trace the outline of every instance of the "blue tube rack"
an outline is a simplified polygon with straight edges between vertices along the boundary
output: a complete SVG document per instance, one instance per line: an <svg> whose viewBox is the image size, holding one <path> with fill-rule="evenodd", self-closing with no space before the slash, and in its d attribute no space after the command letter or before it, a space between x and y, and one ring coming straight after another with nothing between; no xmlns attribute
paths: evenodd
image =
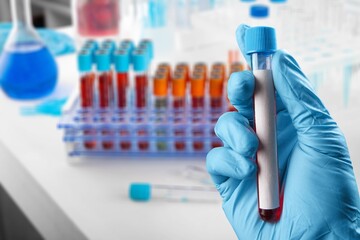
<svg viewBox="0 0 360 240"><path fill-rule="evenodd" d="M214 133L214 127L217 120L223 112L228 111L227 100L223 98L223 108L214 110L209 107L209 97L205 95L205 107L201 110L194 110L189 108L190 104L190 96L186 101L184 110L175 110L170 106L163 110L158 110L153 107L149 107L143 110L137 110L132 103L126 110L120 110L114 107L106 110L96 108L88 110L81 109L78 94L69 99L64 108L58 127L64 130L64 135L63 139L66 144L69 156L115 156L168 157L204 157L212 147L222 146L222 142ZM154 100L151 100L152 106Z"/></svg>

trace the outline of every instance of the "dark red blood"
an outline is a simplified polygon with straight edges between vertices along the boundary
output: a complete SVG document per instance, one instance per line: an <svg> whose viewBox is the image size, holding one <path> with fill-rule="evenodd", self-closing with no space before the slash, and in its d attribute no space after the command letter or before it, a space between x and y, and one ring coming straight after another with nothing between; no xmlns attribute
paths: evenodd
<svg viewBox="0 0 360 240"><path fill-rule="evenodd" d="M92 107L93 106L94 92L93 86L94 84L94 79L93 75L89 74L82 76L80 80L80 90L81 106L84 108Z"/></svg>
<svg viewBox="0 0 360 240"><path fill-rule="evenodd" d="M142 108L146 107L147 93L148 82L147 77L146 75L140 75L135 77L135 84L136 98L136 102L135 104L137 108Z"/></svg>
<svg viewBox="0 0 360 240"><path fill-rule="evenodd" d="M185 107L185 98L181 98L177 99L174 99L173 104L173 108L176 109L180 109Z"/></svg>
<svg viewBox="0 0 360 240"><path fill-rule="evenodd" d="M202 97L193 97L192 100L192 108L196 109L199 108L203 108L204 106L204 98Z"/></svg>
<svg viewBox="0 0 360 240"><path fill-rule="evenodd" d="M127 105L127 100L126 95L127 97L128 78L128 73L117 73L117 94L118 92L117 106L120 108L125 108Z"/></svg>
<svg viewBox="0 0 360 240"><path fill-rule="evenodd" d="M211 98L210 103L211 108L214 109L218 109L222 107L222 99L220 98Z"/></svg>
<svg viewBox="0 0 360 240"><path fill-rule="evenodd" d="M111 95L110 90L111 92L110 86L112 85L111 82L111 75L108 73L102 73L99 77L99 83L98 87L99 95L99 104L100 108L106 108L110 106Z"/></svg>

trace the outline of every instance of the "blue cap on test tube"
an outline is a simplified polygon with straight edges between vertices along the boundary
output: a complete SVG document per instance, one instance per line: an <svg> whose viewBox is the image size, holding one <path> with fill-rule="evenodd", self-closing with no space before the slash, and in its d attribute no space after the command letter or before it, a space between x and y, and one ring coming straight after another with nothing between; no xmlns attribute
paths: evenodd
<svg viewBox="0 0 360 240"><path fill-rule="evenodd" d="M77 57L78 63L78 69L80 72L84 72L91 71L92 65L92 55L90 51L85 49L85 50L80 51L79 55L78 53L78 59Z"/></svg>
<svg viewBox="0 0 360 240"><path fill-rule="evenodd" d="M153 43L152 41L148 39L145 39L141 41L139 45L139 46L144 45L146 46L149 52L150 57L151 61L154 57L154 48Z"/></svg>
<svg viewBox="0 0 360 240"><path fill-rule="evenodd" d="M277 47L276 40L276 36L275 29L271 27L264 27L260 26L258 27L253 27L246 30L245 35L245 39L246 47L245 45L246 54L259 53L271 53L276 51Z"/></svg>
<svg viewBox="0 0 360 240"><path fill-rule="evenodd" d="M255 5L251 6L250 11L250 16L256 18L265 18L269 16L269 9L266 5L262 5L258 4L260 5Z"/></svg>
<svg viewBox="0 0 360 240"><path fill-rule="evenodd" d="M99 45L98 47L98 42L94 40L87 40L83 46L83 49L89 49L93 52L94 52L98 49Z"/></svg>
<svg viewBox="0 0 360 240"><path fill-rule="evenodd" d="M119 50L115 52L114 58L115 66L115 70L118 72L128 72L130 64L130 57L126 50Z"/></svg>
<svg viewBox="0 0 360 240"><path fill-rule="evenodd" d="M132 200L139 201L149 201L151 198L151 185L147 183L132 183L130 186L129 191L129 195Z"/></svg>
<svg viewBox="0 0 360 240"><path fill-rule="evenodd" d="M110 69L110 57L109 53L105 50L98 50L95 55L96 61L97 70L100 71L109 71Z"/></svg>
<svg viewBox="0 0 360 240"><path fill-rule="evenodd" d="M130 40L122 40L120 43L120 48L118 49L123 49L128 51L129 55L132 52L135 47L134 42Z"/></svg>
<svg viewBox="0 0 360 240"><path fill-rule="evenodd" d="M288 1L286 0L270 0L270 2L275 3L285 3Z"/></svg>
<svg viewBox="0 0 360 240"><path fill-rule="evenodd" d="M132 60L134 67L134 71L139 72L147 71L148 69L148 58L145 52L139 49L137 49L133 51L132 56Z"/></svg>
<svg viewBox="0 0 360 240"><path fill-rule="evenodd" d="M114 52L115 48L116 50L116 45L114 41L112 40L106 40L102 42L101 45L101 49L108 49L111 53Z"/></svg>

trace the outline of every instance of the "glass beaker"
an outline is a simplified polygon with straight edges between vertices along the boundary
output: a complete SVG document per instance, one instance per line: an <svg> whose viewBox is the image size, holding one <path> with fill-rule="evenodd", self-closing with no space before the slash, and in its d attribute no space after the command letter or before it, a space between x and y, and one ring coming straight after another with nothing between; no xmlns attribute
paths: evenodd
<svg viewBox="0 0 360 240"><path fill-rule="evenodd" d="M119 34L120 17L120 7L119 0L75 0L75 6L76 10L74 19L78 34L83 37L108 37L115 36Z"/></svg>
<svg viewBox="0 0 360 240"><path fill-rule="evenodd" d="M34 30L31 20L30 4L30 0L11 0L12 17L13 21L13 26L0 57L0 83L4 92L11 98L20 99L35 99L49 94L54 88L56 84L58 72L56 63L53 56Z"/></svg>

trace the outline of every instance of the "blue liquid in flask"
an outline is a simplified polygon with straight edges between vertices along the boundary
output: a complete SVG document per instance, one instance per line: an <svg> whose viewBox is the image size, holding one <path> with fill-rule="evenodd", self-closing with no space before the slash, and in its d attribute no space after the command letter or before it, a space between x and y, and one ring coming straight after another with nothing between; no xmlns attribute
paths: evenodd
<svg viewBox="0 0 360 240"><path fill-rule="evenodd" d="M41 43L19 43L4 49L0 57L0 81L3 91L10 97L16 99L34 99L42 97L52 92L56 84L58 72L56 63L52 55L47 48Z"/></svg>

